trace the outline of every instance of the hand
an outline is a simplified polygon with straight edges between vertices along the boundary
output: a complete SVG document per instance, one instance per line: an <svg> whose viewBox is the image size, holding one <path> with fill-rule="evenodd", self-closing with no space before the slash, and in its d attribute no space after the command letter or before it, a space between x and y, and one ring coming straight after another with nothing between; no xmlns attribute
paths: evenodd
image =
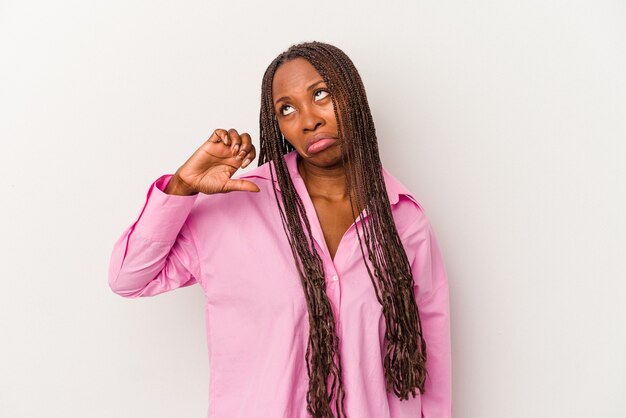
<svg viewBox="0 0 626 418"><path fill-rule="evenodd" d="M230 179L239 168L244 168L250 164L256 156L256 151L251 141L250 135L246 133L239 134L235 129L226 130L217 128L206 142L201 145L192 155L177 171L168 184L165 192L171 194L184 194L189 195L201 192L205 194L226 193L233 191L242 191L259 192L260 190L257 185L250 181L241 179Z"/></svg>

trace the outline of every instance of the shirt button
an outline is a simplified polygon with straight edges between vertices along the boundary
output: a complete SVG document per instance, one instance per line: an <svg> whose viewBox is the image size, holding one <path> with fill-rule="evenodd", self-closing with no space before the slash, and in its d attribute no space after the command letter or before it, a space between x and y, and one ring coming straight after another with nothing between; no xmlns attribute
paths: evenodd
<svg viewBox="0 0 626 418"><path fill-rule="evenodd" d="M338 280L338 276L337 275L333 275L332 278L333 281L337 281Z"/></svg>

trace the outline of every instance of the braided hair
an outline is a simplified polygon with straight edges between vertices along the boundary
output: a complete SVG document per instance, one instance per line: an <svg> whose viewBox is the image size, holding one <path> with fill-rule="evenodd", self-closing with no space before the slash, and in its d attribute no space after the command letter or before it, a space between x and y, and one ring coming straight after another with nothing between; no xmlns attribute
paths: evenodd
<svg viewBox="0 0 626 418"><path fill-rule="evenodd" d="M353 218L357 218L355 207L365 209L358 215L363 227L362 236L356 228L363 259L385 318L386 353L384 359L384 371L387 392L393 391L402 401L416 395L416 388L423 394L426 375L426 344L423 338L419 311L415 300L411 267L394 222L382 172L374 124L362 81L352 61L342 50L329 44L315 41L293 45L276 57L265 71L262 82L260 118L260 151L258 165L271 161L270 170L272 181L277 181L281 191L280 199L274 186L274 193L284 229L299 273L307 304L310 330L306 354L306 360L309 383L306 399L308 413L315 418L334 417L333 404L338 418L345 417L341 362L332 308L326 292L326 284L323 263L315 248L309 221L303 204L293 184L283 155L295 149L281 133L275 114L272 93L273 79L278 66L295 58L304 58L312 64L326 83L331 97L338 128L338 138L342 151L342 160L346 169L346 187L351 199Z"/></svg>

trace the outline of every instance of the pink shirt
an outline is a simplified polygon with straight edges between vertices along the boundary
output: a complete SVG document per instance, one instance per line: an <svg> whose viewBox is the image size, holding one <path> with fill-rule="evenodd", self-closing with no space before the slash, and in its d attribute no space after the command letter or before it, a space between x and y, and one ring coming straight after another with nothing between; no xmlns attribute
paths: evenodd
<svg viewBox="0 0 626 418"><path fill-rule="evenodd" d="M111 290L127 298L145 297L200 283L206 299L206 325L210 371L208 417L213 418L305 418L308 381L305 358L309 328L307 307L300 280L276 205L268 163L237 177L251 179L260 187L260 193L234 192L224 194L184 196L168 195L163 192L172 175L162 175L150 186L144 207L136 222L126 229L113 246L108 279ZM427 350L428 377L424 394L401 402L393 393L386 393L383 365L384 317L363 261L355 228L363 228L359 219L346 231L332 261L314 207L296 165L296 151L284 155L295 187L306 207L317 249L323 261L327 279L327 293L334 310L341 351L346 412L349 418L451 418L451 357L447 277L441 253L431 225L422 207L400 182L382 169L396 225L411 264Z"/></svg>

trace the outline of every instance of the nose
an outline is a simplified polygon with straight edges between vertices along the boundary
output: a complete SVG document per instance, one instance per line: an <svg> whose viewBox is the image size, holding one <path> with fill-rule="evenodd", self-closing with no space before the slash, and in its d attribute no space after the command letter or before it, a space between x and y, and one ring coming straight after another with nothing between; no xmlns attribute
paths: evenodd
<svg viewBox="0 0 626 418"><path fill-rule="evenodd" d="M323 117L317 112L314 106L308 106L301 110L301 120L303 131L306 132L315 131L319 127L324 125L325 121Z"/></svg>

